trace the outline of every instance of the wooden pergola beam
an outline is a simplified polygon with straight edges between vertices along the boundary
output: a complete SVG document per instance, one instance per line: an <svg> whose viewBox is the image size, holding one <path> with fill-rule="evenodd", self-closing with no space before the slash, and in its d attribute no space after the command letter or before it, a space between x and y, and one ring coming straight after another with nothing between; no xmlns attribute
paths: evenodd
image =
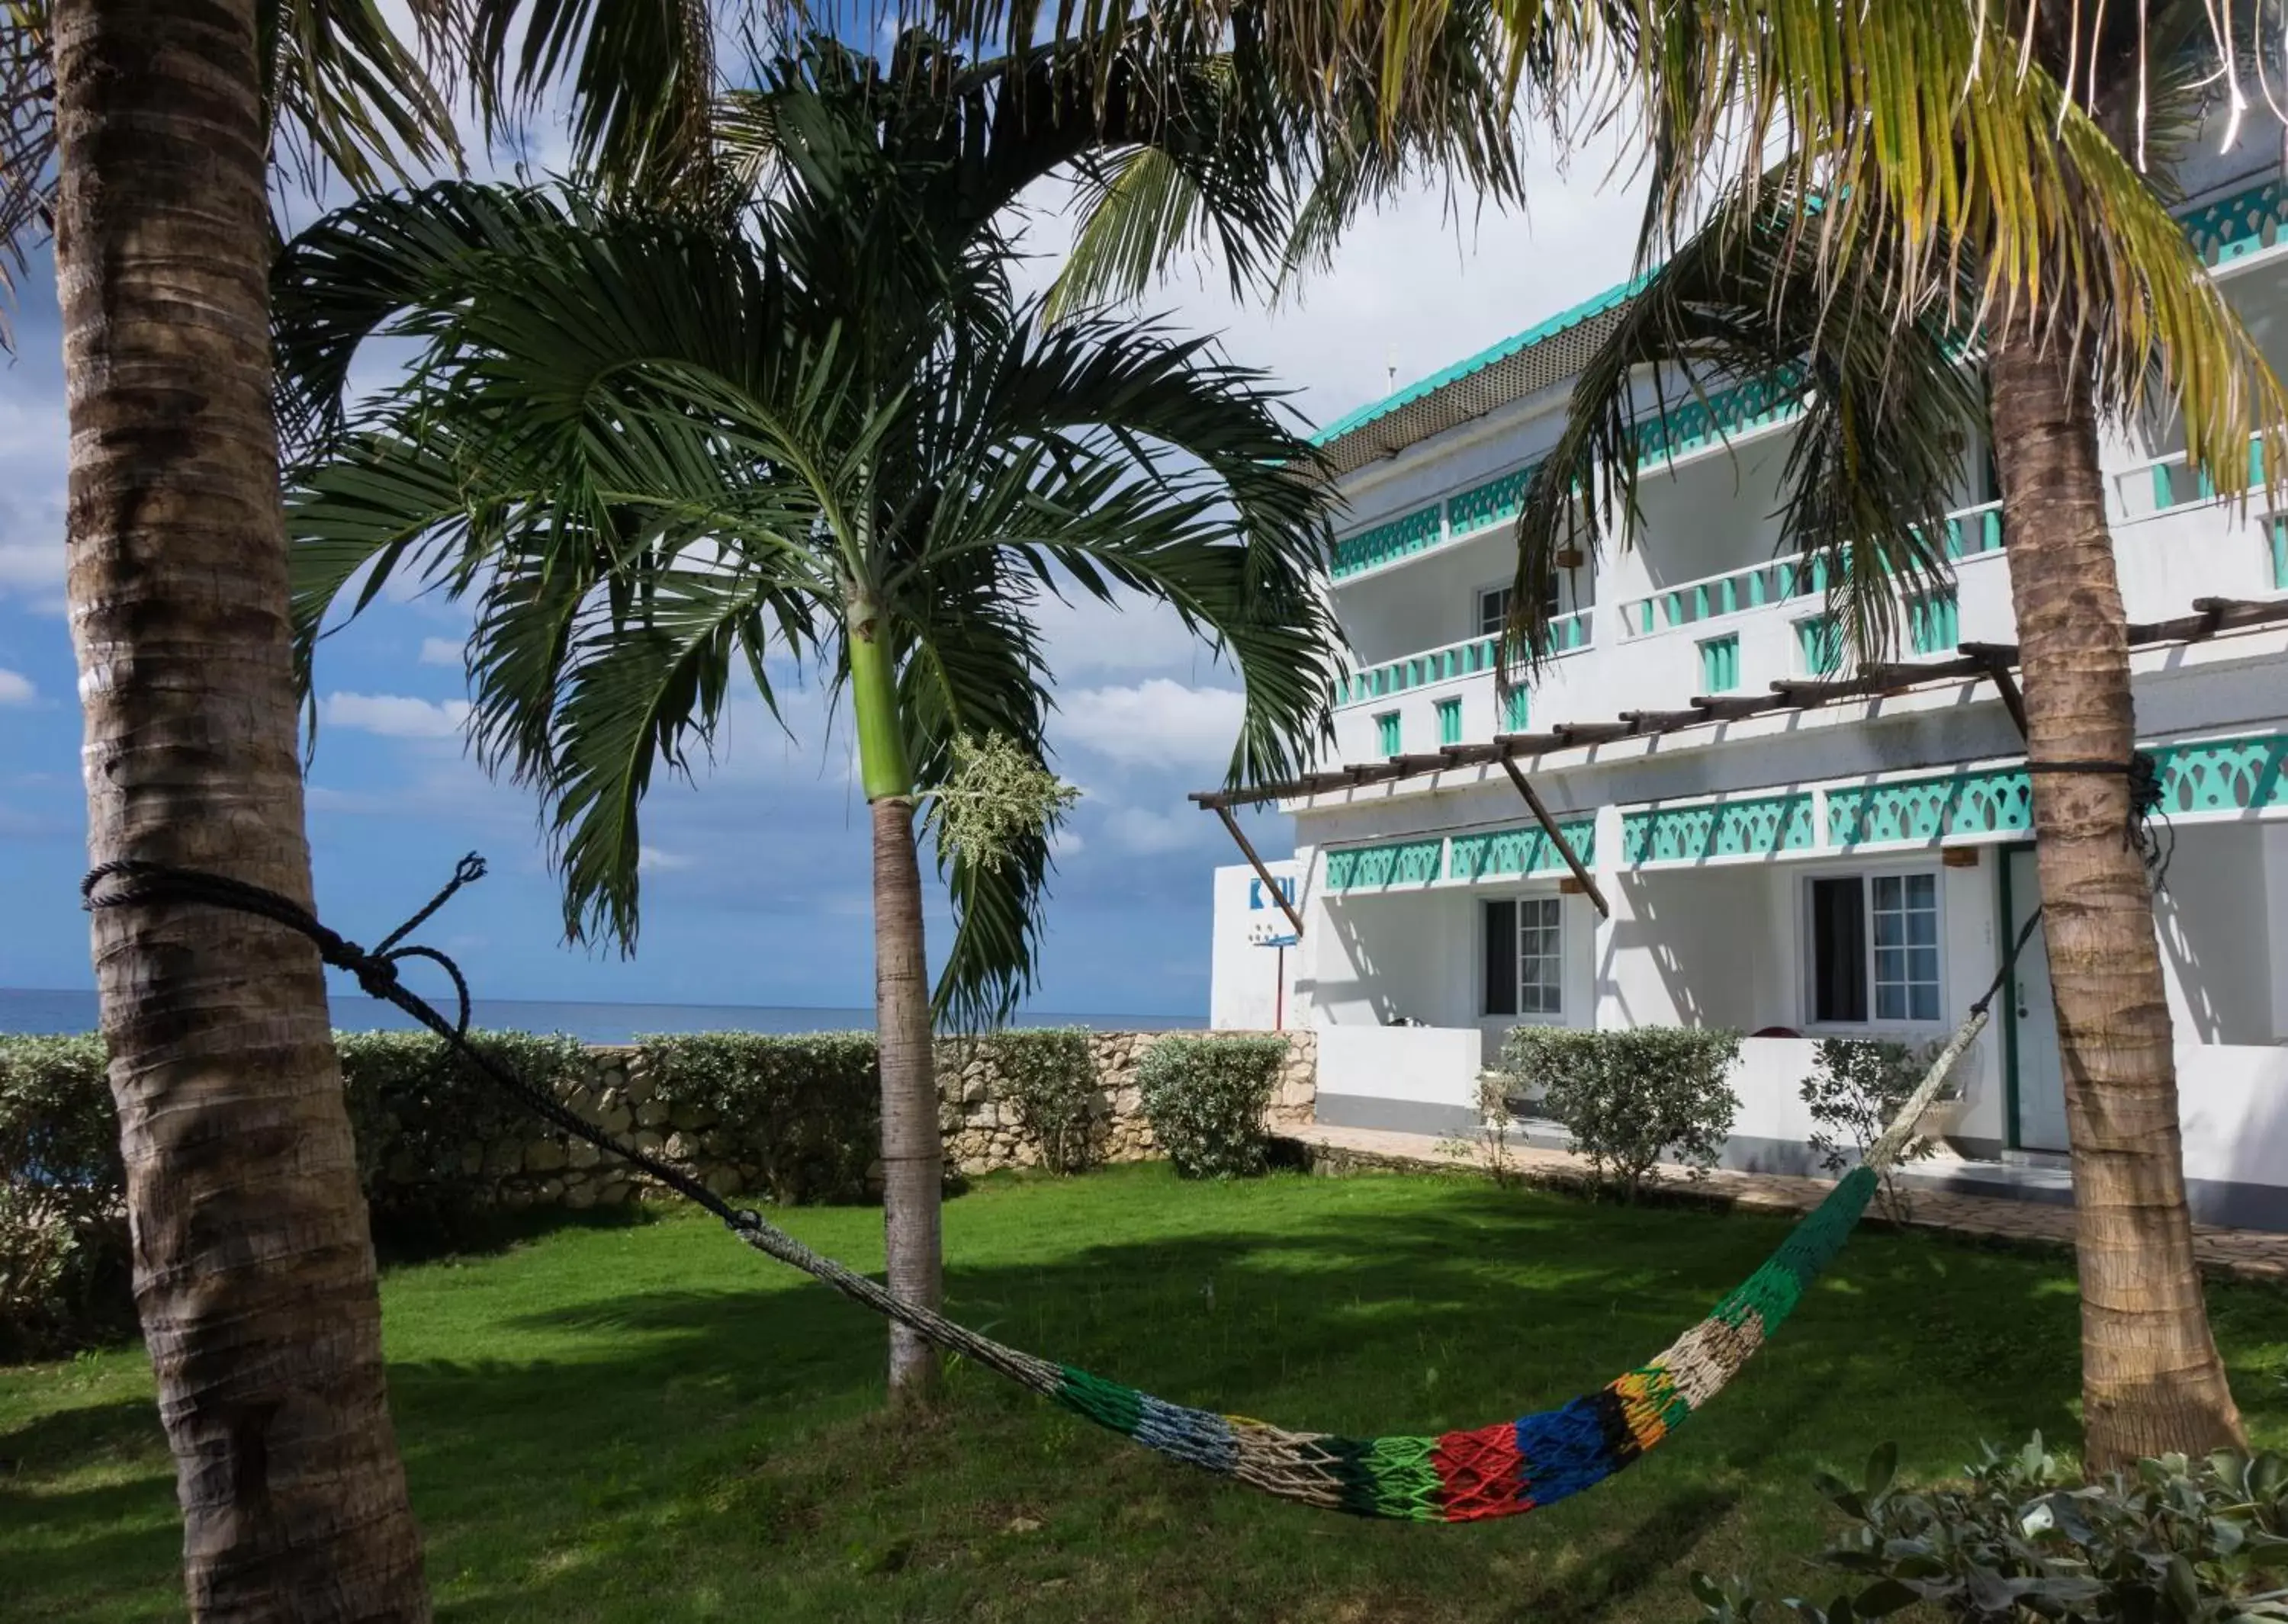
<svg viewBox="0 0 2288 1624"><path fill-rule="evenodd" d="M1214 809L1259 877L1266 891L1279 907L1291 924L1299 940L1303 931L1303 924L1299 912L1264 863L1227 805L1219 805Z"/></svg>
<svg viewBox="0 0 2288 1624"><path fill-rule="evenodd" d="M1576 880L1581 883L1602 917L1610 918L1610 909L1593 874L1588 870L1531 785L1511 758L1505 755L1500 760L1505 771L1528 805L1537 821L1559 851Z"/></svg>

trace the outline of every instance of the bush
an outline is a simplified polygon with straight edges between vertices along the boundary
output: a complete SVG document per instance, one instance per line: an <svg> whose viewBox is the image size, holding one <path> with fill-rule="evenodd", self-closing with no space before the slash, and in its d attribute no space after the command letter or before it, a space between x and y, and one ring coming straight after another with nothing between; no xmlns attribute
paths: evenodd
<svg viewBox="0 0 2288 1624"><path fill-rule="evenodd" d="M868 1032L786 1035L727 1033L640 1037L635 1058L651 1084L654 1100L706 1123L727 1159L758 1168L757 1183L775 1203L864 1200L880 1144L880 1100L876 1041Z"/></svg>
<svg viewBox="0 0 2288 1624"><path fill-rule="evenodd" d="M1225 1178L1256 1175L1266 1167L1268 1144L1262 1121L1279 1081L1288 1052L1286 1041L1274 1037L1168 1037L1155 1042L1140 1058L1138 1072L1141 1107L1159 1143L1181 1176Z"/></svg>
<svg viewBox="0 0 2288 1624"><path fill-rule="evenodd" d="M1701 1177L1722 1153L1737 1106L1727 1076L1738 1053L1739 1034L1731 1031L1654 1027L1596 1032L1537 1026L1513 1028L1505 1044L1501 1066L1515 1089L1539 1084L1544 1111L1568 1129L1576 1152L1587 1159L1595 1182L1633 1201L1664 1159L1684 1163L1692 1177Z"/></svg>
<svg viewBox="0 0 2288 1624"><path fill-rule="evenodd" d="M1081 1027L1004 1031L975 1041L978 1053L997 1073L1005 1099L1015 1107L1022 1127L1048 1170L1063 1176L1085 1170L1098 1160L1103 1128L1091 1034Z"/></svg>
<svg viewBox="0 0 2288 1624"><path fill-rule="evenodd" d="M1825 1170L1838 1175L1863 1160L1866 1152L1911 1097L1944 1046L1941 1042L1914 1048L1896 1042L1829 1038L1815 1044L1814 1071L1799 1089L1815 1126L1807 1142ZM1903 1224L1911 1216L1911 1202L1895 1177L1895 1166L1933 1155L1937 1148L1932 1140L1919 1138L1909 1141L1895 1162L1881 1169L1880 1206L1886 1216Z"/></svg>
<svg viewBox="0 0 2288 1624"><path fill-rule="evenodd" d="M357 1152L360 1182L369 1199L377 1240L385 1245L420 1248L457 1242L494 1204L503 1161L520 1167L523 1145L547 1129L473 1065L453 1055L442 1039L426 1032L341 1031L334 1034ZM488 1032L471 1034L471 1045L533 1085L562 1099L587 1076L586 1052L578 1040L560 1034Z"/></svg>
<svg viewBox="0 0 2288 1624"><path fill-rule="evenodd" d="M118 1135L101 1039L91 1036L0 1036L0 1358L16 1359L55 1351L132 1327L129 1242Z"/></svg>
<svg viewBox="0 0 2288 1624"><path fill-rule="evenodd" d="M1829 1604L1790 1597L1781 1604L1808 1624L1852 1624L1921 1604L1938 1617L1988 1624L2037 1618L2063 1624L2196 1624L2288 1616L2279 1593L2288 1542L2288 1461L2224 1451L2196 1464L2179 1455L2141 1462L2137 1470L2088 1485L2073 1477L2045 1450L2038 1433L2024 1449L2006 1456L1989 1449L1965 1486L1916 1493L1895 1488L1895 1446L1879 1446L1857 1487L1823 1474L1819 1491L1847 1521L1844 1537L1815 1559L1830 1572L1850 1576ZM1723 1585L1696 1572L1690 1582L1711 1624L1749 1624L1766 1616L1756 1580L1736 1578Z"/></svg>

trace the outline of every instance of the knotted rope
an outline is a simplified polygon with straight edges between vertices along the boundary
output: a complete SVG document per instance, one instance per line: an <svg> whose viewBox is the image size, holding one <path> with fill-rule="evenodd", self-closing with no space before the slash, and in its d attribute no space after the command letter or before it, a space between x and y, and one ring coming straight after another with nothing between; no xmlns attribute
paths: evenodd
<svg viewBox="0 0 2288 1624"><path fill-rule="evenodd" d="M1425 1521L1468 1521L1519 1514L1569 1496L1631 1464L1720 1390L1799 1302L1809 1284L1843 1245L1874 1192L1879 1170L1899 1153L1972 1040L2039 915L2030 917L1990 988L1878 1142L1751 1277L1662 1353L1597 1390L1551 1410L1470 1430L1360 1438L1304 1431L1169 1403L1137 1390L1008 1347L895 1295L880 1284L814 1252L751 1209L735 1208L692 1176L595 1126L468 1041L470 994L459 968L442 952L403 940L486 867L473 853L432 900L370 951L338 934L294 900L238 879L131 860L101 865L83 880L83 905L91 911L188 902L263 917L310 939L326 963L353 975L363 991L404 1011L537 1118L639 1169L716 1216L746 1244L797 1269L948 1351L973 1359L1090 1420L1167 1456L1236 1479L1273 1495L1361 1516ZM455 985L458 1018L450 1021L402 983L398 966L414 957L439 964Z"/></svg>

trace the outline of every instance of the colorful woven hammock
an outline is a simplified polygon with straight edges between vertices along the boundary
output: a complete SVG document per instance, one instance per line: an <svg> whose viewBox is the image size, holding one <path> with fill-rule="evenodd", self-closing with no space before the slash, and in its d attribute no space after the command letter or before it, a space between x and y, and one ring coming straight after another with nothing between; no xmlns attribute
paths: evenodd
<svg viewBox="0 0 2288 1624"><path fill-rule="evenodd" d="M881 1285L815 1253L753 1213L731 1226L745 1241L911 1328L933 1344L978 1361L1089 1420L1160 1454L1285 1499L1363 1517L1455 1523L1521 1514L1572 1495L1625 1468L1661 1441L1720 1390L1796 1307L1807 1287L1842 1248L1877 1187L1881 1169L1895 1161L1988 1016L1982 999L1875 1145L1760 1268L1665 1350L1597 1390L1550 1410L1470 1430L1363 1438L1288 1430L1259 1421L1180 1406L1081 1370L1014 1350L894 1296Z"/></svg>

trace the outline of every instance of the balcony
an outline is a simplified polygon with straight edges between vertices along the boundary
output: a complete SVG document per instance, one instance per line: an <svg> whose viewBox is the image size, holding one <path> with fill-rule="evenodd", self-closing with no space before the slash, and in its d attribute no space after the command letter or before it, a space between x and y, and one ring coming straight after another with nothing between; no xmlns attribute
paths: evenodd
<svg viewBox="0 0 2288 1624"><path fill-rule="evenodd" d="M1499 637L1485 636L1439 647L1358 670L1338 678L1338 708L1367 703L1419 689L1495 672ZM1553 618L1550 624L1552 653L1558 655L1590 647L1593 638L1592 611L1584 610Z"/></svg>

